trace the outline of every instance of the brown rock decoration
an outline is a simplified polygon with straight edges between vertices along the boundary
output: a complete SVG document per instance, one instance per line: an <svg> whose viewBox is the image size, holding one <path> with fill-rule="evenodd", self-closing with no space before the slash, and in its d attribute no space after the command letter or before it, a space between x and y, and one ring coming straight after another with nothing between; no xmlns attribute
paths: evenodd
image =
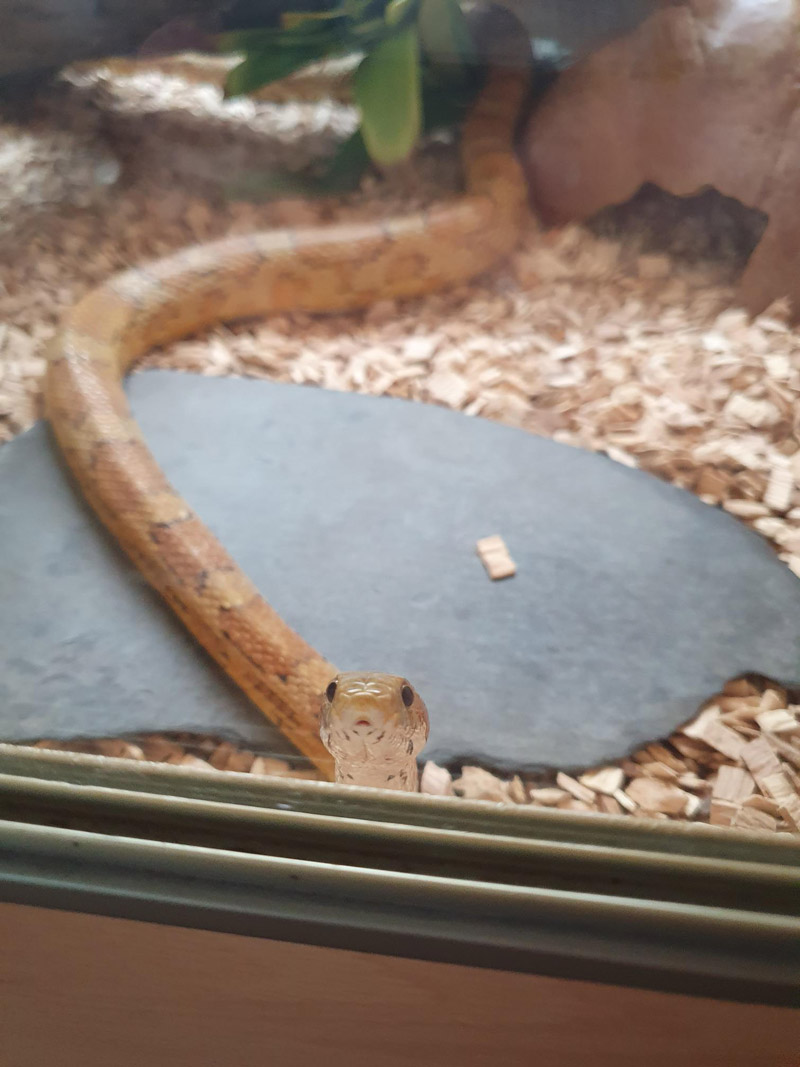
<svg viewBox="0 0 800 1067"><path fill-rule="evenodd" d="M741 299L750 312L759 313L776 298L789 295L800 314L800 121L797 84L800 71L800 30L793 0L691 0L661 9L630 34L617 39L563 73L530 120L524 135L522 149L535 207L549 224L586 219L603 207L628 201L644 183L652 183L677 196L692 195L709 186L769 215L767 227L741 278Z"/></svg>

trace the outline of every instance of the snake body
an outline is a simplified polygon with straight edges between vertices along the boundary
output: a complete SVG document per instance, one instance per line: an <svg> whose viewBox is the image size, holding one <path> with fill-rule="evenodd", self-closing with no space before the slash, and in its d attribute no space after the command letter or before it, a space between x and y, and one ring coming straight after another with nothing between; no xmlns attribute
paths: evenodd
<svg viewBox="0 0 800 1067"><path fill-rule="evenodd" d="M330 779L334 762L319 737L320 698L337 671L281 619L161 472L132 415L122 385L127 369L147 351L220 323L285 311L341 312L362 308L378 300L413 297L455 285L479 274L513 249L527 208L526 186L513 150L514 127L528 81L519 70L491 69L462 132L461 151L466 191L461 197L422 212L375 223L255 233L190 247L172 256L119 273L84 297L67 315L48 366L45 387L46 412L64 456L85 498L149 583L164 597L194 636L265 715Z"/></svg>

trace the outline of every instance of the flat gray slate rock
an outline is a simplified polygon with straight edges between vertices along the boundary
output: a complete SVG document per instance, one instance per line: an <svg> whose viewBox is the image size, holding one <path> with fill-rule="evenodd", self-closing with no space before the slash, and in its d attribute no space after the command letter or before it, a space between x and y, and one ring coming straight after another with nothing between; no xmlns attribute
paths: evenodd
<svg viewBox="0 0 800 1067"><path fill-rule="evenodd" d="M376 669L409 676L428 704L433 727L426 755L443 763L468 758L502 769L590 766L672 731L729 677L748 670L795 681L800 650L800 583L757 535L694 496L599 456L475 418L420 404L249 380L207 379L170 371L135 375L128 386L135 414L166 473L290 625L341 669ZM83 504L62 469L46 426L40 424L0 451L2 555L0 570L0 738L117 736L147 730L193 730L221 733L274 753L292 748L234 688L142 580ZM475 541L498 532L519 567L516 578L491 583L475 553Z"/></svg>

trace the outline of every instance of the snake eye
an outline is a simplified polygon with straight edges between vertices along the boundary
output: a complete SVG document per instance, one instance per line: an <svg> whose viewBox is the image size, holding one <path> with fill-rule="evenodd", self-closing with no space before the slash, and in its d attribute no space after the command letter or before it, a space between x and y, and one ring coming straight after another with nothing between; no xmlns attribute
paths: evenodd
<svg viewBox="0 0 800 1067"><path fill-rule="evenodd" d="M335 696L337 688L337 684L336 680L331 681L326 690L326 697L328 702L332 702Z"/></svg>
<svg viewBox="0 0 800 1067"><path fill-rule="evenodd" d="M401 692L401 696L404 704L407 708L411 706L414 700L414 693L412 689L409 685L406 684L402 686Z"/></svg>

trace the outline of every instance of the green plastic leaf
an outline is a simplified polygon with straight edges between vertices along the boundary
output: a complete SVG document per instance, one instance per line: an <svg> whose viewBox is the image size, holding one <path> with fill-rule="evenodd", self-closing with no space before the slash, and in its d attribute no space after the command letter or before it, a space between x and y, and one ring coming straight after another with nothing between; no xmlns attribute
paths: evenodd
<svg viewBox="0 0 800 1067"><path fill-rule="evenodd" d="M270 83L283 78L329 54L329 46L309 47L296 46L270 49L265 51L256 51L247 54L245 59L228 73L225 85L225 97L231 97L253 92Z"/></svg>
<svg viewBox="0 0 800 1067"><path fill-rule="evenodd" d="M361 111L361 130L369 156L377 163L388 166L408 159L418 139L422 128L421 77L419 42L416 26L412 25L378 43L363 60L355 72L353 80L354 98Z"/></svg>
<svg viewBox="0 0 800 1067"><path fill-rule="evenodd" d="M458 0L421 0L418 23L421 47L426 56L436 63L459 64L475 63L476 59L476 51L467 20Z"/></svg>
<svg viewBox="0 0 800 1067"><path fill-rule="evenodd" d="M379 3L378 15L374 15L375 4L357 0L350 4L322 13L295 12L284 15L283 26L243 30L220 35L218 42L220 51L245 54L242 63L231 71L226 82L226 96L232 96L252 92L279 79L283 78L308 65L330 57L365 52L391 32L383 17L383 2Z"/></svg>
<svg viewBox="0 0 800 1067"><path fill-rule="evenodd" d="M384 11L384 19L387 25L393 29L398 28L415 15L418 3L418 0L389 0Z"/></svg>
<svg viewBox="0 0 800 1067"><path fill-rule="evenodd" d="M341 18L343 13L338 8L333 10L317 12L285 12L281 15L280 20L281 24L284 29L295 29L299 27L305 28L307 24L322 21L326 21Z"/></svg>

